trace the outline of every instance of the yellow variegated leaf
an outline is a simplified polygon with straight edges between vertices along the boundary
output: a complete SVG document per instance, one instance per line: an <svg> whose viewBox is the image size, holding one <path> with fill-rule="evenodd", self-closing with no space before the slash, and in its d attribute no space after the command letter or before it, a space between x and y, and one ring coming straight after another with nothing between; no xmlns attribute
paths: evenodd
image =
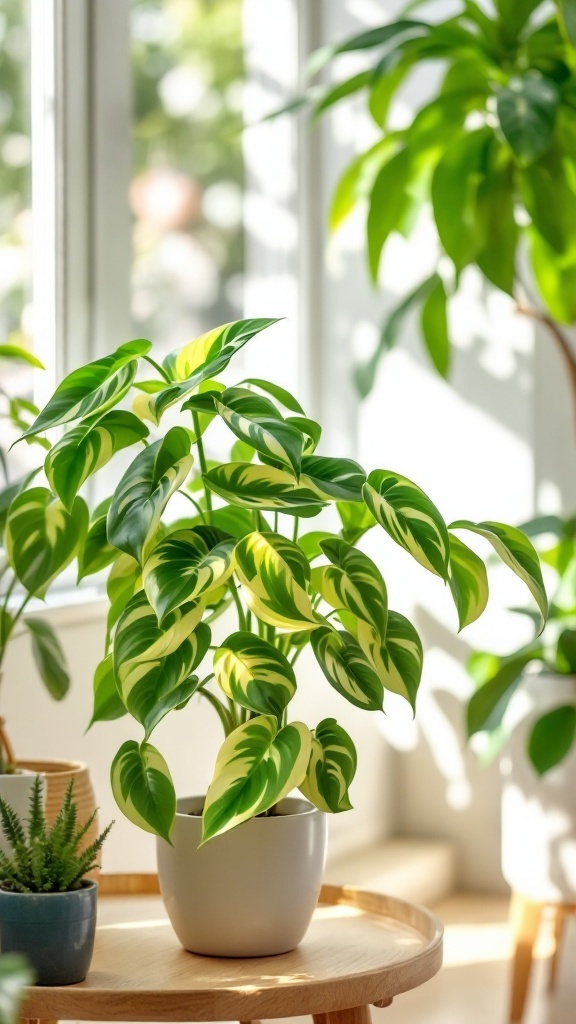
<svg viewBox="0 0 576 1024"><path fill-rule="evenodd" d="M352 704L364 710L376 711L382 709L383 701L383 685L377 673L359 645L349 633L342 633L327 627L316 629L312 634L310 640L316 658L326 678L333 687Z"/></svg>
<svg viewBox="0 0 576 1024"><path fill-rule="evenodd" d="M261 715L239 727L227 737L218 755L213 778L208 791L203 816L203 843L208 840L264 812L284 798L291 790L302 783L309 763L311 747L310 731L303 723L294 722L279 730L275 716Z"/></svg>
<svg viewBox="0 0 576 1024"><path fill-rule="evenodd" d="M283 464L294 474L299 475L305 439L303 434L297 427L286 422L271 401L243 388L235 387L227 389L223 394L220 401L216 400L215 405L219 414L236 436L249 444L257 451L271 459Z"/></svg>
<svg viewBox="0 0 576 1024"><path fill-rule="evenodd" d="M78 496L69 511L47 488L34 487L20 492L12 502L8 510L5 533L6 549L8 559L17 577L28 592L43 598L51 582L66 568L76 555L82 544L88 528L88 510L84 501Z"/></svg>
<svg viewBox="0 0 576 1024"><path fill-rule="evenodd" d="M261 714L280 716L296 691L296 680L293 668L285 656L276 648L262 638L247 632L236 632L227 638L214 654L214 671L217 682L227 696L243 707Z"/></svg>
<svg viewBox="0 0 576 1024"><path fill-rule="evenodd" d="M111 768L111 783L114 796L119 808L132 823L146 831L158 834L169 842L176 811L176 796L171 776L166 762L158 750L146 741L139 746L135 741L128 741L123 744L113 761Z"/></svg>
<svg viewBox="0 0 576 1024"><path fill-rule="evenodd" d="M308 483L299 485L288 471L271 466L240 462L235 462L218 466L204 474L204 480L208 487L230 504L250 509L279 511L304 517L312 516L319 513L329 499L321 495L315 487Z"/></svg>
<svg viewBox="0 0 576 1024"><path fill-rule="evenodd" d="M375 470L369 476L363 489L364 499L369 509L380 524L392 538L426 568L448 580L449 541L447 528L438 510L420 488L408 479L398 474L383 470Z"/></svg>
<svg viewBox="0 0 576 1024"><path fill-rule="evenodd" d="M339 539L327 538L320 541L320 548L333 564L326 566L321 566L313 569L311 575L311 584L331 607L337 609L346 609L372 625L381 636L385 637L387 616L387 593L384 581L375 563L365 554Z"/></svg>
<svg viewBox="0 0 576 1024"><path fill-rule="evenodd" d="M385 642L370 624L358 619L354 633L365 655L375 669L384 688L403 696L414 707L422 673L423 661L423 651L421 641L415 629L408 619L398 613L389 611Z"/></svg>
<svg viewBox="0 0 576 1024"><path fill-rule="evenodd" d="M350 810L352 806L349 799L348 790L356 772L357 762L356 750L353 741L344 729L331 717L322 721L313 733L311 755L305 780L299 787L303 795L322 811L333 813Z"/></svg>
<svg viewBox="0 0 576 1024"><path fill-rule="evenodd" d="M232 556L236 540L226 538L220 531L211 531L214 537L205 539L202 535L201 528L186 530L179 530L169 535L154 548L143 566L143 583L148 598L161 622L172 611L186 602L195 600L217 588L229 578L233 570ZM213 546L209 547L207 541L214 541Z"/></svg>
<svg viewBox="0 0 576 1024"><path fill-rule="evenodd" d="M482 614L486 607L489 595L489 588L486 568L484 562L466 545L451 533L450 537L450 587L458 612L460 629L474 621Z"/></svg>
<svg viewBox="0 0 576 1024"><path fill-rule="evenodd" d="M320 625L323 620L314 613L306 588L310 572L308 563L300 548L282 536L271 532L259 533L255 532L238 541L234 555L237 575L243 586L243 591L248 605L261 620L271 625L288 630L302 629L307 625Z"/></svg>

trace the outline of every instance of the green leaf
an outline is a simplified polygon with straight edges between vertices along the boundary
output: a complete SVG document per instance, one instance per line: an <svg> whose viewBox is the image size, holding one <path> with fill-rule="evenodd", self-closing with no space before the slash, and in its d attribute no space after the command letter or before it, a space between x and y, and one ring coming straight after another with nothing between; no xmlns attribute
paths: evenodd
<svg viewBox="0 0 576 1024"><path fill-rule="evenodd" d="M88 525L88 510L82 498L76 498L69 512L46 488L34 487L22 492L13 500L8 513L6 528L6 548L10 563L20 581L28 592L43 598L49 585L74 558L84 539Z"/></svg>
<svg viewBox="0 0 576 1024"><path fill-rule="evenodd" d="M468 704L467 713L467 728L469 737L480 731L492 731L500 725L511 698L522 678L524 668L533 661L538 659L543 655L540 647L533 645L512 656L501 660L497 669L479 688L472 696Z"/></svg>
<svg viewBox="0 0 576 1024"><path fill-rule="evenodd" d="M142 592L137 592L128 603L119 620L114 639L114 673L119 694L128 711L146 729L146 739L164 716L189 698L199 685L198 679L190 674L204 658L210 643L210 628L201 620L205 605L199 602L187 604L171 613L160 628L156 615Z"/></svg>
<svg viewBox="0 0 576 1024"><path fill-rule="evenodd" d="M50 485L66 507L70 508L79 489L88 478L108 463L115 453L140 441L148 436L149 430L133 413L121 410L112 410L100 418L82 422L70 430L50 449L45 462L45 472Z"/></svg>
<svg viewBox="0 0 576 1024"><path fill-rule="evenodd" d="M453 535L449 535L450 557L450 567L449 584L458 613L459 621L459 628L462 629L481 616L488 602L489 590L486 568L483 561L466 545Z"/></svg>
<svg viewBox="0 0 576 1024"><path fill-rule="evenodd" d="M176 797L173 783L167 764L158 750L146 741L139 746L135 741L131 740L124 743L114 758L111 769L111 781L113 793L118 806L131 822L146 831L158 834L169 843L176 812Z"/></svg>
<svg viewBox="0 0 576 1024"><path fill-rule="evenodd" d="M332 196L329 214L329 229L333 232L337 230L352 211L359 201L368 197L373 189L375 180L382 166L393 154L398 148L398 140L393 135L380 140L368 150L357 157L350 163L339 180Z"/></svg>
<svg viewBox="0 0 576 1024"><path fill-rule="evenodd" d="M558 254L569 255L574 261L574 239L576 235L576 196L567 172L567 162L563 152L554 147L536 162L521 170L518 177L522 199L532 222L532 238L535 232L540 235L542 240Z"/></svg>
<svg viewBox="0 0 576 1024"><path fill-rule="evenodd" d="M376 521L374 517L363 501L356 502L337 502L336 508L342 524L342 536L345 541L351 544L355 544L369 529L376 525Z"/></svg>
<svg viewBox="0 0 576 1024"><path fill-rule="evenodd" d="M301 467L300 486L306 488L310 488L320 498L324 500L347 501L362 501L362 489L366 479L366 474L358 463L349 459L324 457L315 455L303 456Z"/></svg>
<svg viewBox="0 0 576 1024"><path fill-rule="evenodd" d="M528 752L531 762L541 776L558 764L566 757L573 745L576 734L576 707L572 705L560 706L545 714L535 723L529 739Z"/></svg>
<svg viewBox="0 0 576 1024"><path fill-rule="evenodd" d="M183 399L204 381L215 376L227 366L234 354L258 333L279 320L275 319L246 319L226 324L202 335L179 351L168 356L164 361L164 367L168 373L177 383L157 396L154 402L155 415L159 418L168 407Z"/></svg>
<svg viewBox="0 0 576 1024"><path fill-rule="evenodd" d="M322 430L321 426L315 421L307 417L295 416L286 417L286 422L300 431L304 436L304 444L303 453L305 456L312 455L317 447L321 438Z"/></svg>
<svg viewBox="0 0 576 1024"><path fill-rule="evenodd" d="M239 383L251 385L269 394L283 405L288 410L298 415L305 416L305 413L298 401L291 393L282 387L272 382L259 378L247 378Z"/></svg>
<svg viewBox="0 0 576 1024"><path fill-rule="evenodd" d="M332 718L322 720L312 734L312 749L306 777L299 789L307 799L321 810L331 814L353 809L349 799L348 791L356 773L357 757L355 746L349 734Z"/></svg>
<svg viewBox="0 0 576 1024"><path fill-rule="evenodd" d="M0 359L4 359L24 362L33 367L43 370L45 370L44 364L31 352L19 346L12 344L0 344Z"/></svg>
<svg viewBox="0 0 576 1024"><path fill-rule="evenodd" d="M125 554L121 554L116 559L109 574L106 587L110 606L107 619L107 627L110 631L118 620L126 605L137 589L141 589L141 568L138 562L130 556Z"/></svg>
<svg viewBox="0 0 576 1024"><path fill-rule="evenodd" d="M570 257L560 254L534 229L529 229L529 236L532 267L540 294L552 318L562 323L573 324L576 319L576 252Z"/></svg>
<svg viewBox="0 0 576 1024"><path fill-rule="evenodd" d="M198 530L177 530L170 534L153 549L143 566L143 585L149 600L161 623L171 611L187 602L194 600L222 585L231 576L233 569L232 556L235 544L235 539L226 539L221 533L217 542L210 548Z"/></svg>
<svg viewBox="0 0 576 1024"><path fill-rule="evenodd" d="M573 46L576 46L576 0L556 0L564 27L569 40Z"/></svg>
<svg viewBox="0 0 576 1024"><path fill-rule="evenodd" d="M463 135L448 148L436 166L432 181L432 199L435 222L442 245L458 271L474 260L476 256L484 247L484 239L476 212L478 186L484 174L487 149L492 136L491 128L483 128Z"/></svg>
<svg viewBox="0 0 576 1024"><path fill-rule="evenodd" d="M527 166L544 154L550 145L554 130L556 115L560 100L560 94L554 82L550 79L532 74L521 77L513 77L507 86L496 91L496 110L501 132L520 164Z"/></svg>
<svg viewBox="0 0 576 1024"><path fill-rule="evenodd" d="M376 671L370 664L361 648L352 636L346 632L337 631L327 627L317 628L311 635L310 642L315 656L324 674L331 686L351 703L359 708L370 711L382 711L383 699L383 685Z"/></svg>
<svg viewBox="0 0 576 1024"><path fill-rule="evenodd" d="M90 726L99 721L109 721L118 719L126 714L127 710L120 697L116 684L113 665L113 655L109 653L99 664L96 669L93 684L94 698L93 711Z"/></svg>
<svg viewBox="0 0 576 1024"><path fill-rule="evenodd" d="M280 720L284 710L296 692L296 678L292 667L285 656L268 642L249 632L237 632L230 635L214 653L214 671L216 679L226 696L241 706L259 714L273 715Z"/></svg>
<svg viewBox="0 0 576 1024"><path fill-rule="evenodd" d="M56 700L60 700L67 694L70 684L70 678L68 674L64 652L57 637L52 628L46 621L37 618L28 617L23 620L30 634L34 659L40 675L50 695Z"/></svg>
<svg viewBox="0 0 576 1024"><path fill-rule="evenodd" d="M286 471L269 466L254 465L250 463L229 463L220 465L204 473L204 480L208 487L231 504L241 508L279 511L304 517L317 514L326 504L316 488L312 489L309 481L304 482L301 477L300 485L296 484L293 476Z"/></svg>
<svg viewBox="0 0 576 1024"><path fill-rule="evenodd" d="M203 843L208 840L264 812L284 798L292 789L300 785L305 775L310 756L311 740L309 729L301 722L294 722L278 730L278 724L274 716L260 715L241 726L228 736L218 754L213 778L208 790L203 816Z"/></svg>
<svg viewBox="0 0 576 1024"><path fill-rule="evenodd" d="M310 76L317 74L320 69L340 54L382 46L393 41L398 46L398 36L415 39L426 36L430 32L430 27L426 22L409 19L402 19L396 22L377 27L348 38L342 43L323 47L313 53L310 59L308 70Z"/></svg>
<svg viewBox="0 0 576 1024"><path fill-rule="evenodd" d="M0 546L2 541L2 537L6 523L9 509L12 502L28 485L32 481L40 470L36 469L24 475L0 490Z"/></svg>
<svg viewBox="0 0 576 1024"><path fill-rule="evenodd" d="M414 710L423 667L423 650L420 638L415 628L409 620L398 612L389 611L385 642L375 628L364 621L357 619L354 625L355 635L364 654L377 673L379 679L384 688L405 698Z"/></svg>
<svg viewBox="0 0 576 1024"><path fill-rule="evenodd" d="M321 620L314 612L307 591L310 569L308 562L299 546L278 534L270 532L261 533L255 532L238 541L234 554L237 575L243 587L246 601L258 618L270 625L289 630L298 630L311 625L319 625Z"/></svg>
<svg viewBox="0 0 576 1024"><path fill-rule="evenodd" d="M576 674L576 629L564 629L558 639L556 659L556 667L559 672L569 674Z"/></svg>
<svg viewBox="0 0 576 1024"><path fill-rule="evenodd" d="M327 110L342 100L364 89L369 87L373 77L373 73L368 70L359 73L338 83L326 91L320 100L314 104L314 117L318 117Z"/></svg>
<svg viewBox="0 0 576 1024"><path fill-rule="evenodd" d="M428 295L422 308L421 321L422 332L425 344L431 359L436 369L443 377L447 377L450 365L451 347L448 332L447 305L447 297L443 281L439 278Z"/></svg>
<svg viewBox="0 0 576 1024"><path fill-rule="evenodd" d="M541 614L541 628L544 624L548 613L548 603L537 553L528 538L519 530L505 524L487 521L477 524L462 520L451 524L450 529L465 529L483 536L490 542L504 563L523 580L534 597Z"/></svg>
<svg viewBox="0 0 576 1024"><path fill-rule="evenodd" d="M338 539L335 535L326 531L313 531L299 536L297 543L304 553L306 558L309 562L323 554L321 546L321 542L326 539Z"/></svg>
<svg viewBox="0 0 576 1024"><path fill-rule="evenodd" d="M112 564L118 556L118 550L107 541L107 514L111 499L107 499L97 507L90 522L85 540L78 553L78 581L89 575L93 575Z"/></svg>
<svg viewBox="0 0 576 1024"><path fill-rule="evenodd" d="M169 499L185 480L192 466L193 458L190 452L190 436L183 427L172 427L163 438L150 445L137 455L120 481L114 493L108 515L108 538L111 544L142 561L145 547L151 540L160 522L162 513Z"/></svg>
<svg viewBox="0 0 576 1024"><path fill-rule="evenodd" d="M406 147L391 157L380 170L373 185L367 219L367 233L369 268L373 281L377 282L382 251L388 238L393 231L399 229L404 219L410 202L406 187L411 176L412 162L410 151Z"/></svg>
<svg viewBox="0 0 576 1024"><path fill-rule="evenodd" d="M512 296L516 282L516 253L519 231L515 218L515 207L517 194L514 168L511 162L504 164L498 163L488 168L478 187L476 215L484 242L482 250L476 257L476 262L487 279L496 286Z"/></svg>
<svg viewBox="0 0 576 1024"><path fill-rule="evenodd" d="M319 566L311 571L311 585L333 609L347 609L358 618L371 624L382 639L386 636L387 614L387 594L385 582L375 563L365 554L340 539L327 539L319 543L322 551L332 564L328 566Z"/></svg>
<svg viewBox="0 0 576 1024"><path fill-rule="evenodd" d="M135 340L122 345L111 355L95 361L74 371L64 379L32 425L23 436L30 436L55 426L106 411L114 407L127 392L132 384L136 375L139 358L147 354L151 347L151 343L143 340Z"/></svg>
<svg viewBox="0 0 576 1024"><path fill-rule="evenodd" d="M495 0L495 6L500 18L501 24L508 37L513 38L524 28L534 10L542 4L542 0Z"/></svg>
<svg viewBox="0 0 576 1024"><path fill-rule="evenodd" d="M366 504L378 522L395 541L412 555L421 564L444 579L448 580L449 538L446 526L437 508L417 485L403 476L384 470L374 470L369 476L363 492Z"/></svg>
<svg viewBox="0 0 576 1024"><path fill-rule="evenodd" d="M354 372L354 377L357 388L362 398L367 397L374 385L376 374L380 360L385 353L394 347L409 314L425 300L440 280L439 276L435 273L423 281L396 306L392 310L390 314L383 324L379 341L374 353L365 363L357 365Z"/></svg>
<svg viewBox="0 0 576 1024"><path fill-rule="evenodd" d="M244 388L235 387L226 390L222 395L221 400L215 402L217 412L236 436L251 445L255 450L287 467L294 475L299 476L304 443L303 434L293 426L285 422L276 408L267 400Z"/></svg>

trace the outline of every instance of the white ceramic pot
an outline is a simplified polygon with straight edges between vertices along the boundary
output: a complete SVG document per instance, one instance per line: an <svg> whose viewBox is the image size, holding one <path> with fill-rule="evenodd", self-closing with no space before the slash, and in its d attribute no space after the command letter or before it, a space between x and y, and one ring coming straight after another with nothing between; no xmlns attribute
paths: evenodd
<svg viewBox="0 0 576 1024"><path fill-rule="evenodd" d="M541 714L563 704L576 703L576 677L543 674L525 677L511 707L514 720L511 736L501 759L503 783L502 806L502 866L504 877L513 890L536 902L576 902L576 749L557 767L540 777L532 766L527 754L527 745L533 725Z"/></svg>
<svg viewBox="0 0 576 1024"><path fill-rule="evenodd" d="M26 821L28 817L32 789L37 773L19 768L14 774L0 774L0 796L14 809L21 820ZM11 848L0 826L0 850L10 856L12 852Z"/></svg>
<svg viewBox="0 0 576 1024"><path fill-rule="evenodd" d="M157 840L158 871L162 896L173 927L183 947L192 952L211 956L250 957L274 955L294 949L304 936L318 901L326 855L327 829L326 815L301 798L287 798L279 804L280 815L252 819L213 839L200 849L202 820L198 814L204 803L202 796L179 799L171 846L161 839Z"/></svg>

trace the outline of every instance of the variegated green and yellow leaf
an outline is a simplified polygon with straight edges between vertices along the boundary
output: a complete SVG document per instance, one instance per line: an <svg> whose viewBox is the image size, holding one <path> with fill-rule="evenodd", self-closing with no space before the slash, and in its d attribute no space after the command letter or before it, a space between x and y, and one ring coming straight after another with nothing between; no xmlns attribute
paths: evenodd
<svg viewBox="0 0 576 1024"><path fill-rule="evenodd" d="M208 487L231 504L246 509L279 511L305 517L317 515L328 501L309 485L296 484L293 476L285 470L265 465L255 465L251 463L228 463L216 467L204 474L204 480Z"/></svg>
<svg viewBox="0 0 576 1024"><path fill-rule="evenodd" d="M542 629L548 614L548 602L537 552L526 535L516 528L497 522L488 521L475 524L464 519L450 524L450 529L464 529L480 535L490 542L504 563L525 583L535 599L540 612Z"/></svg>
<svg viewBox="0 0 576 1024"><path fill-rule="evenodd" d="M198 387L203 381L216 376L227 366L231 359L253 336L278 321L275 319L246 319L223 325L203 335L191 342L179 351L171 354L164 361L164 368L176 383L156 396L155 407L158 419L168 407L183 399Z"/></svg>
<svg viewBox="0 0 576 1024"><path fill-rule="evenodd" d="M90 727L96 722L115 720L125 715L127 710L119 695L114 674L113 655L109 653L98 665L95 672L93 683L93 710Z"/></svg>
<svg viewBox="0 0 576 1024"><path fill-rule="evenodd" d="M78 581L89 575L93 575L112 564L118 556L118 550L107 541L107 514L111 499L106 499L95 510L90 520L88 531L78 553Z"/></svg>
<svg viewBox="0 0 576 1024"><path fill-rule="evenodd" d="M191 674L206 654L210 641L210 628L200 621L204 608L201 603L185 605L167 616L164 628L159 627L156 616L144 593L139 592L131 600L120 618L114 639L114 673L120 697L130 714L145 727L147 738L162 718L171 710L186 702L199 686L199 680Z"/></svg>
<svg viewBox="0 0 576 1024"><path fill-rule="evenodd" d="M351 703L360 708L372 711L381 710L383 705L383 684L359 645L349 633L336 631L328 627L321 627L312 633L310 640L315 656L328 682Z"/></svg>
<svg viewBox="0 0 576 1024"><path fill-rule="evenodd" d="M354 633L363 652L376 671L384 688L404 697L414 710L417 693L421 680L423 664L423 649L419 635L407 618L397 612L389 611L387 625L386 638L384 642L372 626L361 619L356 620Z"/></svg>
<svg viewBox="0 0 576 1024"><path fill-rule="evenodd" d="M270 401L244 388L234 387L228 389L223 393L220 401L215 402L216 409L223 420L239 439L249 444L258 452L284 465L295 475L299 475L305 439L300 430L286 422Z"/></svg>
<svg viewBox="0 0 576 1024"><path fill-rule="evenodd" d="M176 797L173 782L166 762L158 750L147 741L139 745L135 741L131 740L124 743L114 758L111 768L111 785L116 802L123 813L132 823L146 831L156 833L169 842L176 812Z"/></svg>
<svg viewBox="0 0 576 1024"><path fill-rule="evenodd" d="M218 754L213 778L208 790L203 816L203 842L223 833L269 809L303 781L310 757L311 743L310 731L303 723L293 722L279 730L275 716L261 715L241 726L228 736Z"/></svg>
<svg viewBox="0 0 576 1024"><path fill-rule="evenodd" d="M198 531L191 529L172 532L154 548L143 566L143 583L147 596L157 615L160 622L172 611L186 602L194 600L222 585L233 572L232 556L235 544L235 539L221 539L210 549Z"/></svg>
<svg viewBox="0 0 576 1024"><path fill-rule="evenodd" d="M279 718L296 691L296 678L292 667L285 656L271 644L254 634L247 632L236 632L229 636L214 653L214 673L217 681L224 693L239 705L260 714L271 714Z"/></svg>
<svg viewBox="0 0 576 1024"><path fill-rule="evenodd" d="M383 639L386 633L387 611L387 594L385 582L375 563L367 555L341 540L328 538L320 542L320 547L332 565L313 568L311 576L311 584L331 607L337 609L346 609L359 618L371 624Z"/></svg>
<svg viewBox="0 0 576 1024"><path fill-rule="evenodd" d="M321 438L322 429L319 423L307 417L301 416L286 417L286 422L300 431L304 437L303 456L311 456L315 451Z"/></svg>
<svg viewBox="0 0 576 1024"><path fill-rule="evenodd" d="M306 455L302 460L301 466L300 487L311 489L318 497L326 501L362 501L362 489L366 479L365 473L361 466L353 460L332 458L314 455Z"/></svg>
<svg viewBox="0 0 576 1024"><path fill-rule="evenodd" d="M449 539L446 525L437 508L417 485L401 475L383 470L375 470L369 476L363 490L365 503L376 519L391 537L421 564L444 579L448 580Z"/></svg>
<svg viewBox="0 0 576 1024"><path fill-rule="evenodd" d="M108 514L108 538L110 543L141 561L147 547L153 538L168 500L185 480L192 466L193 458L190 452L190 436L184 428L172 427L163 438L150 445L137 455L116 488Z"/></svg>
<svg viewBox="0 0 576 1024"><path fill-rule="evenodd" d="M486 607L489 595L489 588L486 568L484 562L466 545L451 533L449 537L450 551L450 573L449 584L458 613L460 629L473 622L482 614Z"/></svg>
<svg viewBox="0 0 576 1024"><path fill-rule="evenodd" d="M83 500L79 497L75 499L70 512L47 488L33 487L20 493L13 501L8 512L5 535L8 559L18 578L27 591L40 597L44 596L49 585L75 557L84 539L88 525L88 510Z"/></svg>
<svg viewBox="0 0 576 1024"><path fill-rule="evenodd" d="M305 780L300 786L300 790L307 799L321 810L331 814L352 809L348 791L356 772L357 756L354 744L349 734L332 718L322 720L313 732L311 755Z"/></svg>
<svg viewBox="0 0 576 1024"><path fill-rule="evenodd" d="M139 358L147 354L151 347L151 342L143 340L135 340L122 345L112 354L73 371L60 384L52 397L23 437L32 436L52 427L103 412L114 407L127 392L133 383L137 370Z"/></svg>
<svg viewBox="0 0 576 1024"><path fill-rule="evenodd" d="M289 392L278 384L259 378L247 378L240 382L241 385L248 384L270 395L288 410L300 416L305 417L305 412L295 397Z"/></svg>
<svg viewBox="0 0 576 1024"><path fill-rule="evenodd" d="M131 556L121 552L116 559L110 571L107 581L107 594L110 604L107 620L107 627L109 631L113 629L129 601L137 591L142 589L141 570L140 564Z"/></svg>
<svg viewBox="0 0 576 1024"><path fill-rule="evenodd" d="M82 485L89 477L109 462L115 453L144 439L148 434L148 430L134 414L123 410L112 410L100 418L82 422L70 430L51 449L46 457L44 469L50 485L66 507L70 508L75 496Z"/></svg>
<svg viewBox="0 0 576 1024"><path fill-rule="evenodd" d="M314 612L306 589L310 571L306 558L299 547L278 534L253 532L237 543L234 555L236 573L242 585L246 601L253 612L264 622L283 629L301 629L311 624L319 625L322 621Z"/></svg>

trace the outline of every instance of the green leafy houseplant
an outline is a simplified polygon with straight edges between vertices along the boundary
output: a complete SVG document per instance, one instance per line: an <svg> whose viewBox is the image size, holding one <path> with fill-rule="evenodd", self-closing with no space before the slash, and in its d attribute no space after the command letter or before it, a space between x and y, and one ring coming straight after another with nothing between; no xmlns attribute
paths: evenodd
<svg viewBox="0 0 576 1024"><path fill-rule="evenodd" d="M555 578L547 623L542 634L507 657L502 657L486 652L476 652L470 659L469 668L478 686L468 705L468 729L470 736L482 731L492 733L497 748L506 736L503 720L511 699L523 680L527 669L553 676L576 677L576 520L544 515L524 525L525 532L539 540L540 559L551 568ZM538 773L542 775L561 762L572 748L576 737L576 689L575 685L574 702L562 703L538 716L530 731L527 750L530 761ZM533 617L531 609L518 608L516 612Z"/></svg>
<svg viewBox="0 0 576 1024"><path fill-rule="evenodd" d="M410 3L398 20L369 30L313 54L310 71L314 75L344 54L363 51L370 59L370 67L327 88L315 85L303 99L318 116L354 94L363 94L380 138L352 161L340 179L331 201L330 226L335 230L359 202L367 206L366 232L368 264L376 283L383 253L394 232L409 236L422 210L430 209L436 230L438 259L446 257L451 273L434 272L402 299L383 325L380 343L370 360L356 368L356 380L362 396L371 390L381 355L397 341L406 315L419 308L422 338L433 363L444 376L449 372L451 350L448 308L466 267L474 264L489 282L515 299L519 310L544 325L565 359L570 386L576 399L576 358L559 324L576 322L576 3L572 0L493 0L492 10L472 0L462 0L460 11L443 20L433 21L434 4L426 4L433 17L417 17L422 3ZM389 113L397 92L418 69L430 79L438 68L438 85L426 90L423 103L406 129L389 128ZM521 253L527 255L528 283L521 281ZM538 297L530 300L531 278L536 282Z"/></svg>
<svg viewBox="0 0 576 1024"><path fill-rule="evenodd" d="M48 827L42 804L42 779L38 774L35 779L30 802L30 813L26 829L10 805L0 797L0 815L4 834L12 849L11 857L0 851L0 889L16 893L66 893L78 890L89 873L98 866L95 859L100 851L113 823L108 826L89 847L82 849L82 844L95 819L96 811L80 826L77 822L77 808L73 799L74 781L70 781L62 806L52 826Z"/></svg>
<svg viewBox="0 0 576 1024"><path fill-rule="evenodd" d="M296 399L279 385L254 377L228 387L217 378L238 350L274 320L238 320L207 333L157 364L150 356L150 342L132 341L107 357L73 372L63 381L25 436L74 423L48 453L44 472L65 510L73 509L79 487L121 448L136 448L112 495L93 514L79 557L81 576L110 566L107 648L94 678L94 722L130 714L144 730L141 742L126 740L112 764L112 784L117 803L132 822L169 840L177 801L168 765L150 739L156 726L171 711L184 708L195 693L211 703L226 733L202 813L204 842L257 815L268 813L295 786L323 811L338 812L350 808L348 790L357 765L353 740L333 718L313 728L289 719L289 705L297 686L295 663L308 643L330 686L353 705L372 712L382 708L385 689L400 694L414 707L422 670L423 648L416 630L406 617L388 608L386 583L374 562L355 546L367 530L379 526L417 561L451 587L461 628L476 619L486 607L488 588L485 564L453 531L468 531L486 538L531 591L543 622L548 611L538 559L530 542L520 531L499 523L459 521L447 527L438 509L416 485L396 472L379 469L367 474L355 461L317 455L321 426L306 416ZM230 463L209 462L204 438L216 421L224 422L235 439ZM332 504L342 521L339 532L301 528ZM212 643L211 626L228 609L237 616L237 626L218 646ZM172 520L164 513L177 493L191 506L188 518ZM136 388L134 407L152 426L152 436L135 415L115 408ZM163 426L162 419L168 410L181 414L183 425ZM137 380L138 366L153 367L153 376ZM21 511L17 506L10 516L15 531ZM209 657L205 675L196 670Z"/></svg>
<svg viewBox="0 0 576 1024"><path fill-rule="evenodd" d="M87 523L88 513L84 502L80 498L69 514L47 488L29 486L39 471L34 470L15 480L10 480L7 454L0 446L0 463L5 482L0 491L0 675L9 642L21 624L30 637L34 659L42 680L51 696L58 701L66 695L70 683L65 656L58 639L48 622L36 616L21 617L32 597L44 598L50 585L77 554ZM19 431L26 430L39 411L29 400L12 396L0 388L0 420L4 420ZM0 345L0 361L22 362L34 368L44 369L34 355L16 345ZM0 721L0 774L14 772L15 756L3 725ZM51 444L44 438L33 436L28 441L48 450ZM19 509L24 513L19 516L20 530L13 530L10 516Z"/></svg>

